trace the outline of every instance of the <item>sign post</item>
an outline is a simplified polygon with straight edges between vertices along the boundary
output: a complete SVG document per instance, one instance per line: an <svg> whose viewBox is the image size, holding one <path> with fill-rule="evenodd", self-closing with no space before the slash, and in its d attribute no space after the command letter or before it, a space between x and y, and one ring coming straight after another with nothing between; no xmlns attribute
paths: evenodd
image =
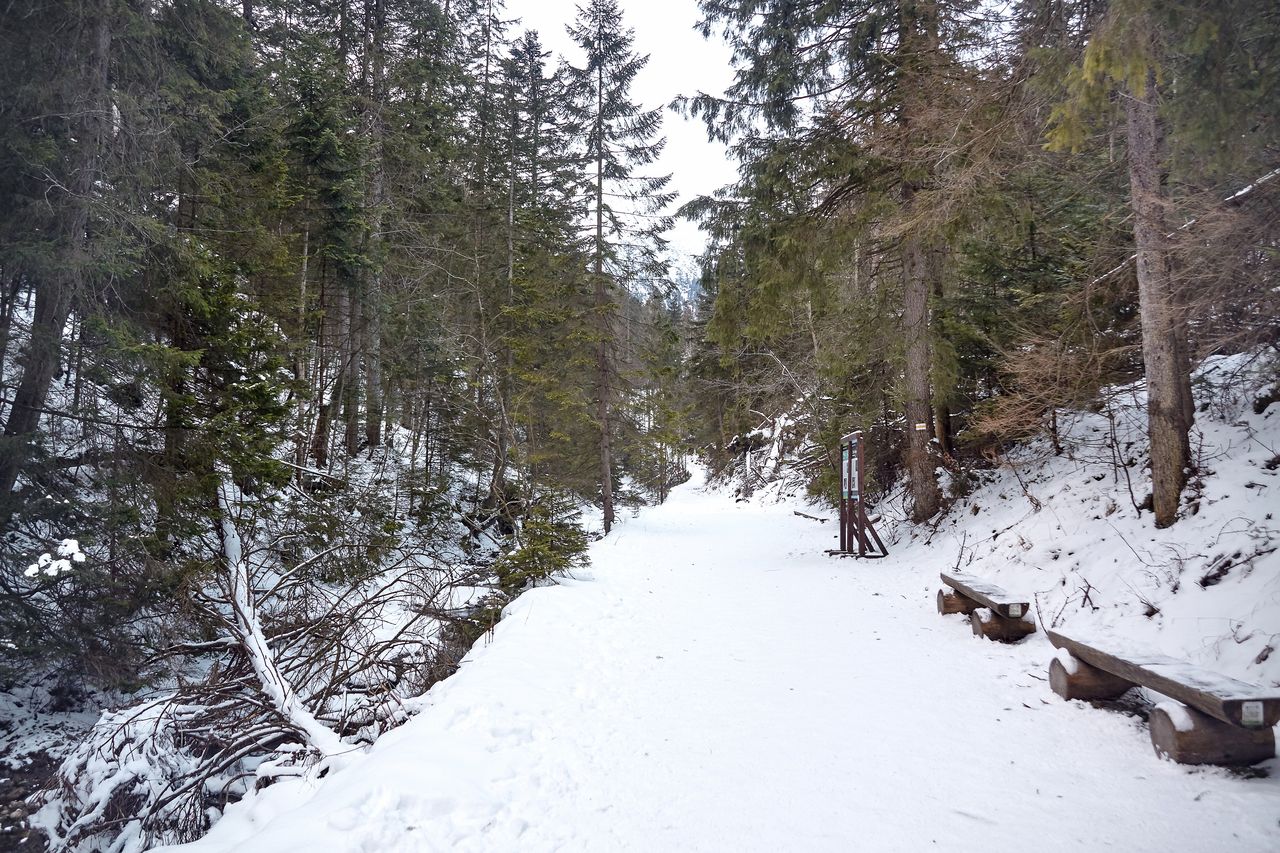
<svg viewBox="0 0 1280 853"><path fill-rule="evenodd" d="M841 491L839 503L840 549L827 552L832 555L855 555L861 557L878 558L887 556L887 550L867 516L862 498L864 477L863 456L863 432L857 431L842 437L840 458L841 478Z"/></svg>

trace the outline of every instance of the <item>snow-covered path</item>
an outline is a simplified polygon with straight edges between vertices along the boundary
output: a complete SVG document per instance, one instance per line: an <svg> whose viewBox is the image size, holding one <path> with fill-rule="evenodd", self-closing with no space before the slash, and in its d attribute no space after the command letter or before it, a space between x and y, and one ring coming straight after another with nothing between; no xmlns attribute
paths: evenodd
<svg viewBox="0 0 1280 853"><path fill-rule="evenodd" d="M974 639L960 616L939 617L934 608L936 573L897 559L863 562L821 556L835 530L792 515L790 506L739 503L691 484L676 490L666 505L645 511L593 548L593 568L572 581L527 593L458 674L429 692L422 712L363 756L321 781L280 784L230 812L194 850L209 851L722 851L977 850L1027 844L1038 850L1280 850L1280 783L1157 761L1143 726L1130 717L1056 699L1045 680L1051 650L1041 633L1013 648Z"/></svg>

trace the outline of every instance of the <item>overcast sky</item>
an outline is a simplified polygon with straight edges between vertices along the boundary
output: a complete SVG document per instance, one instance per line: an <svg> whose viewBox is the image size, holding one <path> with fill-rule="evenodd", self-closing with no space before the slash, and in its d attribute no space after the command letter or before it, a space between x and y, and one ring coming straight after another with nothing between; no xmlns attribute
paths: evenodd
<svg viewBox="0 0 1280 853"><path fill-rule="evenodd" d="M672 211L685 201L710 192L736 179L736 171L723 145L708 141L702 120L687 120L664 107L676 96L704 91L720 95L731 81L729 48L714 35L706 41L692 28L700 17L695 0L618 0L623 12L623 24L635 30L635 50L651 55L649 65L639 73L632 87L632 98L646 108L664 106L663 134L667 137L667 147L653 174L673 173L671 188L679 194ZM536 29L545 48L578 64L580 56L564 28L576 16L576 0L508 0L507 15L523 22L510 30L513 37L525 29ZM699 253L706 242L695 224L680 219L669 236L672 249L691 254Z"/></svg>

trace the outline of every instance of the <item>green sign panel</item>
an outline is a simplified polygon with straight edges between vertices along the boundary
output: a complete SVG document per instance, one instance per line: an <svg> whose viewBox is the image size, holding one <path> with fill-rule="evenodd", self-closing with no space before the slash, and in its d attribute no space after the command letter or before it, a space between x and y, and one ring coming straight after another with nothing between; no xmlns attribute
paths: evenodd
<svg viewBox="0 0 1280 853"><path fill-rule="evenodd" d="M853 439L842 446L841 477L841 498L857 500L860 498L860 486L857 456L859 449L857 440Z"/></svg>
<svg viewBox="0 0 1280 853"><path fill-rule="evenodd" d="M850 446L846 444L842 448L842 456L841 469L842 479L841 486L842 498L849 498L850 476Z"/></svg>

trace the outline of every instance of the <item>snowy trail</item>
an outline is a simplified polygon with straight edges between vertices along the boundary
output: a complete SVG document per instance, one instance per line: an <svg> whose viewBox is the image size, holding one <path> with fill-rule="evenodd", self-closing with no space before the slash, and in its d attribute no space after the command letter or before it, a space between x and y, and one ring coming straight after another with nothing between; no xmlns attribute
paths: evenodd
<svg viewBox="0 0 1280 853"><path fill-rule="evenodd" d="M317 782L280 784L230 812L193 851L674 850L976 850L1019 842L1043 850L1280 850L1280 784L1214 769L1193 770L1155 759L1144 727L1131 718L1053 697L1044 674L1052 650L1040 633L1014 648L976 640L958 616L939 617L934 609L936 575L899 561L858 562L821 556L835 530L791 515L791 507L739 504L691 484L676 490L668 503L632 519L593 549L593 568L575 580L526 594L457 675L430 692L418 717L383 739L369 755Z"/></svg>

